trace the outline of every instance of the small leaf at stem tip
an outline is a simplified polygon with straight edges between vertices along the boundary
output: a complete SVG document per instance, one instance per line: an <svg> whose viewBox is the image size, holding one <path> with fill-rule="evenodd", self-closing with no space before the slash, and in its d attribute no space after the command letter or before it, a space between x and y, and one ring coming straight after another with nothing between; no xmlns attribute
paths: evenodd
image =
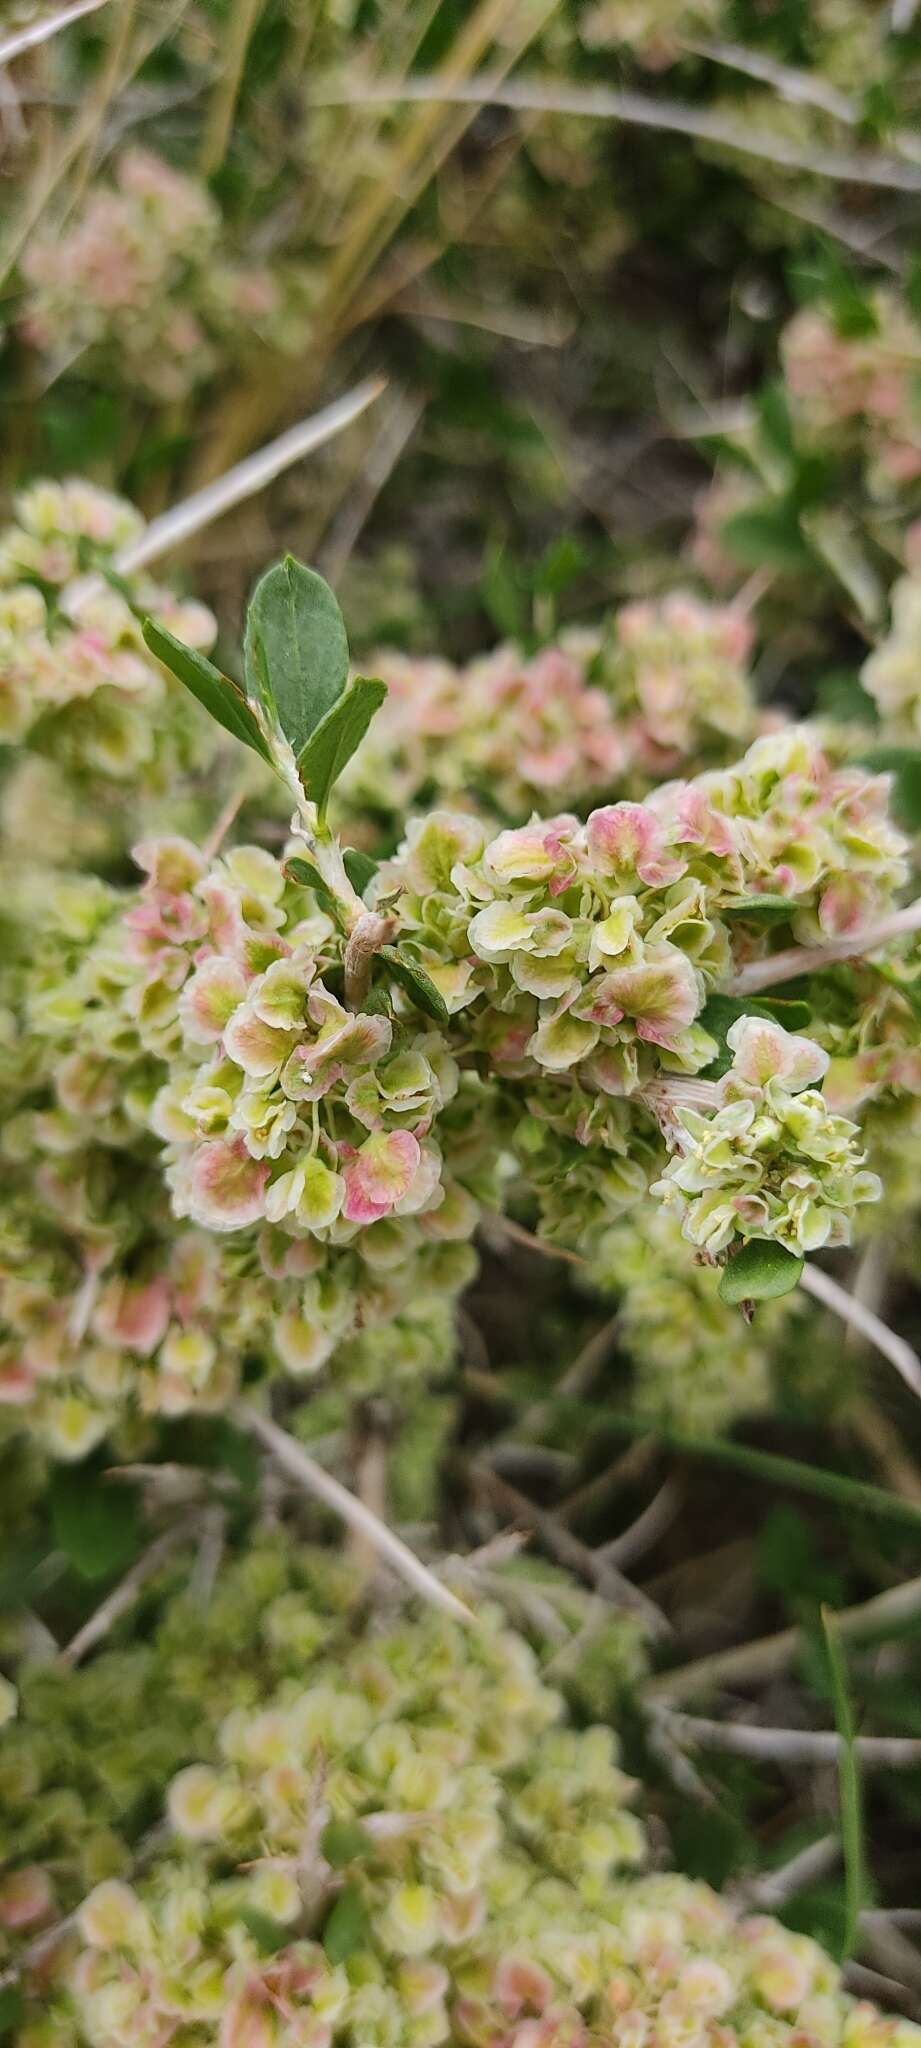
<svg viewBox="0 0 921 2048"><path fill-rule="evenodd" d="M91 1581L113 1576L127 1567L139 1553L142 1537L136 1489L109 1485L102 1474L78 1466L60 1468L54 1476L50 1491L51 1524L55 1542L81 1577Z"/></svg>
<svg viewBox="0 0 921 2048"><path fill-rule="evenodd" d="M790 920L796 907L795 903L789 899L779 895L765 893L743 899L735 903L724 906L723 914L728 918L741 917L750 922L771 923Z"/></svg>
<svg viewBox="0 0 921 2048"><path fill-rule="evenodd" d="M297 758L297 771L306 794L316 805L320 819L324 821L329 795L337 779L364 737L373 717L387 695L386 686L382 681L358 677L354 680L328 711L311 733Z"/></svg>
<svg viewBox="0 0 921 2048"><path fill-rule="evenodd" d="M143 637L149 649L190 692L225 730L251 748L271 765L272 759L268 746L241 689L201 654L187 647L149 617L142 622Z"/></svg>
<svg viewBox="0 0 921 2048"><path fill-rule="evenodd" d="M247 613L244 655L247 694L260 703L276 721L297 756L346 689L349 664L348 642L340 608L325 580L289 555L264 575L256 586Z"/></svg>
<svg viewBox="0 0 921 2048"><path fill-rule="evenodd" d="M343 854L344 866L349 879L359 895L363 896L369 884L379 871L379 863L361 849L355 848L346 848Z"/></svg>
<svg viewBox="0 0 921 2048"><path fill-rule="evenodd" d="M367 1943L369 1932L367 1913L362 1895L357 1885L349 1883L340 1893L328 1917L322 1938L322 1945L328 1960L334 1966L346 1961L353 1952Z"/></svg>
<svg viewBox="0 0 921 2048"><path fill-rule="evenodd" d="M321 1852L330 1866L339 1870L362 1855L367 1855L373 1846L373 1840L367 1829L359 1821L331 1820L324 1829L320 1837Z"/></svg>
<svg viewBox="0 0 921 2048"><path fill-rule="evenodd" d="M285 872L287 876L301 886L311 888L321 909L335 918L337 914L335 900L331 892L323 880L318 869L310 862L300 857L290 857L285 863Z"/></svg>
<svg viewBox="0 0 921 2048"><path fill-rule="evenodd" d="M428 974L416 963L407 959L396 947L384 945L379 948L377 957L385 962L391 973L406 991L417 1007L439 1024L446 1025L450 1023L450 1016L443 998Z"/></svg>
<svg viewBox="0 0 921 2048"><path fill-rule="evenodd" d="M744 1302L773 1299L788 1293L799 1283L805 1260L772 1240L753 1238L746 1242L738 1252L731 1256L722 1273L719 1286L720 1297L726 1304L737 1306Z"/></svg>

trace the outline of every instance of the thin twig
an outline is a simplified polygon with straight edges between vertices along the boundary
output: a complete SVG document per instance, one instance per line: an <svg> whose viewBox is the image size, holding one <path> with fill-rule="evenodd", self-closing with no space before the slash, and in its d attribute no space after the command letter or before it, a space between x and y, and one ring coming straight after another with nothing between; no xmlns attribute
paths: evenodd
<svg viewBox="0 0 921 2048"><path fill-rule="evenodd" d="M806 1261L799 1284L845 1322L860 1331L875 1348L892 1363L912 1392L921 1399L921 1360L911 1346L870 1309L835 1281L821 1268Z"/></svg>
<svg viewBox="0 0 921 2048"><path fill-rule="evenodd" d="M137 541L129 544L115 559L119 573L126 574L152 563L268 484L293 463L331 439L356 419L382 394L387 380L376 375L362 381L351 392L290 429L148 525Z"/></svg>
<svg viewBox="0 0 921 2048"><path fill-rule="evenodd" d="M830 1833L807 1845L782 1866L747 1880L732 1888L732 1897L739 1906L775 1912L791 1897L815 1883L841 1858L841 1843L838 1834Z"/></svg>
<svg viewBox="0 0 921 2048"><path fill-rule="evenodd" d="M679 1742L749 1758L812 1766L838 1762L842 1749L841 1737L836 1730L822 1731L768 1727L736 1722L721 1722L689 1715L661 1706L656 1710L665 1716L670 1729ZM914 1768L921 1764L921 1738L858 1735L854 1740L862 1765L891 1768Z"/></svg>
<svg viewBox="0 0 921 2048"><path fill-rule="evenodd" d="M386 413L377 436L369 451L356 487L340 509L320 557L320 565L328 581L335 586L349 560L379 495L408 444L423 414L425 401L416 394L396 393Z"/></svg>
<svg viewBox="0 0 921 2048"><path fill-rule="evenodd" d="M728 983L726 993L741 996L769 988L837 961L870 956L894 940L921 930L921 898L865 930L812 946L795 946L748 963Z"/></svg>
<svg viewBox="0 0 921 2048"><path fill-rule="evenodd" d="M320 1500L352 1530L364 1536L380 1556L430 1603L468 1626L476 1626L476 1617L378 1517L308 1455L298 1442L258 1410L243 1402L234 1410L239 1425L262 1443L281 1467L307 1491Z"/></svg>
<svg viewBox="0 0 921 2048"><path fill-rule="evenodd" d="M596 1555L621 1568L631 1565L655 1545L671 1526L682 1507L683 1490L678 1480L668 1477L639 1516L621 1533L598 1548Z"/></svg>
<svg viewBox="0 0 921 2048"><path fill-rule="evenodd" d="M59 12L20 30L0 43L0 64L6 64L30 49L46 42L84 17L100 8L107 0L75 0L75 4L62 8Z"/></svg>
<svg viewBox="0 0 921 2048"><path fill-rule="evenodd" d="M791 1627L770 1636L708 1655L680 1668L659 1674L644 1685L643 1695L646 1699L675 1701L724 1688L753 1685L775 1676L789 1668L806 1639L800 1627ZM915 1578L836 1614L836 1625L843 1638L859 1641L898 1626L921 1613L921 1578Z"/></svg>
<svg viewBox="0 0 921 2048"><path fill-rule="evenodd" d="M147 1581L156 1574L172 1553L190 1535L191 1523L186 1519L165 1532L150 1545L67 1644L59 1652L59 1662L70 1667L75 1666L108 1635L117 1622L129 1611Z"/></svg>
<svg viewBox="0 0 921 2048"><path fill-rule="evenodd" d="M879 152L804 148L770 130L734 122L719 113L630 91L598 87L572 87L555 80L542 83L517 79L507 81L489 72L454 83L432 76L324 86L309 95L312 105L432 103L502 107L509 110L618 121L625 125L676 133L777 165L833 180L910 192L921 192L921 170Z"/></svg>
<svg viewBox="0 0 921 2048"><path fill-rule="evenodd" d="M485 1464L477 1463L470 1466L470 1475L476 1489L500 1511L533 1529L546 1550L557 1562L593 1587L612 1605L626 1608L640 1615L651 1631L660 1637L672 1633L670 1623L652 1600L624 1577L612 1563L592 1550L566 1529L550 1511L540 1508Z"/></svg>

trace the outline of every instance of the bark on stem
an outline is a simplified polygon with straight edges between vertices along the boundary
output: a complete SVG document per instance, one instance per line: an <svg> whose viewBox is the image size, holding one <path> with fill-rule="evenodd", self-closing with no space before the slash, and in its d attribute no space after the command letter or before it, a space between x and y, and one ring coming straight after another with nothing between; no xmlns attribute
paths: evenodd
<svg viewBox="0 0 921 2048"><path fill-rule="evenodd" d="M871 955L893 940L921 929L921 899L872 926L834 940L808 947L796 946L748 963L730 980L726 992L734 996L744 996L769 988L834 962Z"/></svg>

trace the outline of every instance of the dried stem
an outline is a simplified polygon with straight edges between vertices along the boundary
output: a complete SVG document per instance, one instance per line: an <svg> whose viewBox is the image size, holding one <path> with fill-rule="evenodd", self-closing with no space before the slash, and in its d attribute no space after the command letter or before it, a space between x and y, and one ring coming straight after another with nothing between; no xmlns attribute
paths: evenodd
<svg viewBox="0 0 921 2048"><path fill-rule="evenodd" d="M156 1574L178 1546L190 1536L191 1524L187 1518L156 1539L129 1570L59 1654L59 1662L71 1667L76 1665L107 1636L122 1616L130 1610L144 1585Z"/></svg>
<svg viewBox="0 0 921 2048"><path fill-rule="evenodd" d="M348 394L289 429L147 526L140 538L122 550L115 561L119 573L126 574L152 563L267 485L297 460L326 443L361 415L386 389L386 379L378 376L365 379Z"/></svg>
<svg viewBox="0 0 921 2048"><path fill-rule="evenodd" d="M915 193L921 190L921 169L879 152L805 148L770 130L742 124L708 110L631 91L597 87L579 88L558 81L506 80L494 73L483 73L455 83L433 76L379 81L363 85L324 86L310 96L314 105L430 103L503 107L509 110L618 121L625 125L682 134L728 150L832 180Z"/></svg>
<svg viewBox="0 0 921 2048"><path fill-rule="evenodd" d="M892 1363L912 1392L921 1399L921 1360L911 1346L870 1309L835 1281L822 1269L807 1262L803 1268L800 1285L845 1322L862 1333L874 1347Z"/></svg>
<svg viewBox="0 0 921 2048"><path fill-rule="evenodd" d="M652 1633L660 1637L672 1631L661 1610L638 1588L633 1586L602 1553L593 1551L565 1528L551 1512L538 1507L485 1464L478 1463L470 1466L470 1475L476 1490L499 1510L533 1530L549 1554L560 1564L594 1587L611 1605L627 1609L640 1615Z"/></svg>
<svg viewBox="0 0 921 2048"><path fill-rule="evenodd" d="M642 1691L646 1701L673 1701L731 1687L753 1685L772 1679L790 1667L806 1638L798 1627L790 1627L776 1634L708 1655L673 1671L663 1672L648 1682ZM921 1578L915 1578L835 1615L838 1632L847 1640L859 1641L898 1626L921 1613Z"/></svg>
<svg viewBox="0 0 921 2048"><path fill-rule="evenodd" d="M200 169L204 177L211 177L223 164L231 138L237 99L245 65L247 50L262 7L262 0L236 0L225 34L225 57L222 69L208 108L200 155Z"/></svg>
<svg viewBox="0 0 921 2048"><path fill-rule="evenodd" d="M921 898L908 906L862 931L813 946L796 946L752 962L741 968L728 985L727 992L738 997L769 988L837 961L870 956L892 941L921 929Z"/></svg>
<svg viewBox="0 0 921 2048"><path fill-rule="evenodd" d="M307 1454L294 1438L249 1404L239 1403L234 1411L240 1427L257 1439L291 1478L325 1505L353 1531L365 1538L378 1555L428 1602L468 1626L476 1626L476 1617L434 1574L387 1525Z"/></svg>
<svg viewBox="0 0 921 2048"><path fill-rule="evenodd" d="M398 929L398 921L393 915L382 915L373 911L365 911L357 919L348 937L344 958L344 978L346 1003L354 1012L361 1008L369 992L373 957L383 945L391 943Z"/></svg>
<svg viewBox="0 0 921 2048"><path fill-rule="evenodd" d="M821 1731L768 1727L732 1722L721 1722L685 1714L666 1707L656 1710L664 1715L671 1732L679 1742L749 1758L812 1766L838 1762L842 1751L842 1740L836 1730ZM921 1738L857 1735L855 1742L861 1764L872 1767L916 1768L921 1761Z"/></svg>
<svg viewBox="0 0 921 2048"><path fill-rule="evenodd" d="M107 0L75 0L75 4L64 7L59 12L16 32L0 43L0 64L6 64L30 49L43 44L84 17L100 8Z"/></svg>

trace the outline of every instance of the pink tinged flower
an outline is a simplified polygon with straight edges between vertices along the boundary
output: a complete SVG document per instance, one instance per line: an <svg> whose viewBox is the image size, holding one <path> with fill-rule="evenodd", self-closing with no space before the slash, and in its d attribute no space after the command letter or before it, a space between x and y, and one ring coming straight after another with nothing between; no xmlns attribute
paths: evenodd
<svg viewBox="0 0 921 2048"><path fill-rule="evenodd" d="M180 894L192 889L205 873L206 863L204 857L192 842L179 837L165 837L145 840L137 844L132 851L134 861L150 879L157 889L171 895Z"/></svg>
<svg viewBox="0 0 921 2048"><path fill-rule="evenodd" d="M193 1220L205 1228L221 1231L236 1230L261 1220L264 1212L264 1191L269 1172L268 1164L251 1159L241 1138L232 1142L213 1140L202 1145L191 1161L186 1185L189 1210Z"/></svg>
<svg viewBox="0 0 921 2048"><path fill-rule="evenodd" d="M275 1321L273 1327L273 1339L277 1353L284 1367L295 1377L309 1377L318 1372L329 1357L334 1347L336 1335L309 1318L291 1309L283 1312Z"/></svg>
<svg viewBox="0 0 921 2048"><path fill-rule="evenodd" d="M682 788L676 785L677 798L673 836L678 844L695 844L719 857L732 858L738 851L733 822L713 806L701 784L689 783Z"/></svg>
<svg viewBox="0 0 921 2048"><path fill-rule="evenodd" d="M35 1384L40 1375L25 1352L17 1355L12 1352L0 1357L0 1406L13 1407L27 1406L33 1398L35 1391Z"/></svg>
<svg viewBox="0 0 921 2048"><path fill-rule="evenodd" d="M375 1133L363 1144L346 1170L344 1215L350 1222L369 1223L389 1214L409 1193L422 1157L420 1144L410 1132L396 1132L388 1134Z"/></svg>
<svg viewBox="0 0 921 2048"><path fill-rule="evenodd" d="M648 886L665 886L677 880L686 870L687 862L668 851L665 831L661 822L647 806L622 802L594 811L589 817L586 829L589 850L594 860L603 871L626 877L635 873Z"/></svg>
<svg viewBox="0 0 921 2048"><path fill-rule="evenodd" d="M217 1043L246 994L246 981L241 967L233 959L211 955L203 961L183 988L179 1003L179 1014L185 1038L193 1044Z"/></svg>
<svg viewBox="0 0 921 2048"><path fill-rule="evenodd" d="M693 1023L700 1007L700 989L697 975L690 961L676 948L666 948L657 959L649 955L641 962L608 972L595 990L591 1014L602 1026L614 1023L624 1016L634 1020L638 1038L671 1050Z"/></svg>
<svg viewBox="0 0 921 2048"><path fill-rule="evenodd" d="M267 1079L279 1070L295 1047L297 1035L294 1031L276 1028L264 1022L248 1001L234 1012L224 1030L224 1051L249 1078Z"/></svg>
<svg viewBox="0 0 921 2048"><path fill-rule="evenodd" d="M279 2040L273 2008L265 1988L260 1984L249 1984L230 2000L222 2013L217 2048L276 2048Z"/></svg>
<svg viewBox="0 0 921 2048"><path fill-rule="evenodd" d="M588 1057L598 1043L600 1028L598 1022L576 1018L571 1011L565 1009L542 1021L527 1044L527 1051L541 1067L550 1072L564 1072Z"/></svg>
<svg viewBox="0 0 921 2048"><path fill-rule="evenodd" d="M92 1319L94 1334L105 1342L123 1346L144 1356L150 1356L163 1339L170 1319L169 1289L163 1277L144 1283L120 1279L110 1282L100 1296Z"/></svg>
<svg viewBox="0 0 921 2048"><path fill-rule="evenodd" d="M787 1032L782 1026L755 1016L738 1018L727 1033L727 1042L733 1053L732 1074L741 1080L759 1088L776 1079L792 1094L821 1081L828 1067L830 1058L812 1039Z"/></svg>
<svg viewBox="0 0 921 2048"><path fill-rule="evenodd" d="M502 1960L497 1967L493 1983L493 1996L510 2019L516 2019L526 2010L540 2014L552 2000L554 1987L552 1980L546 1971L531 1959L512 1955Z"/></svg>
<svg viewBox="0 0 921 2048"><path fill-rule="evenodd" d="M32 1926L49 1915L53 1901L53 1890L49 1875L43 1867L34 1864L25 1866L0 1880L0 1925L9 1930L18 1930Z"/></svg>

